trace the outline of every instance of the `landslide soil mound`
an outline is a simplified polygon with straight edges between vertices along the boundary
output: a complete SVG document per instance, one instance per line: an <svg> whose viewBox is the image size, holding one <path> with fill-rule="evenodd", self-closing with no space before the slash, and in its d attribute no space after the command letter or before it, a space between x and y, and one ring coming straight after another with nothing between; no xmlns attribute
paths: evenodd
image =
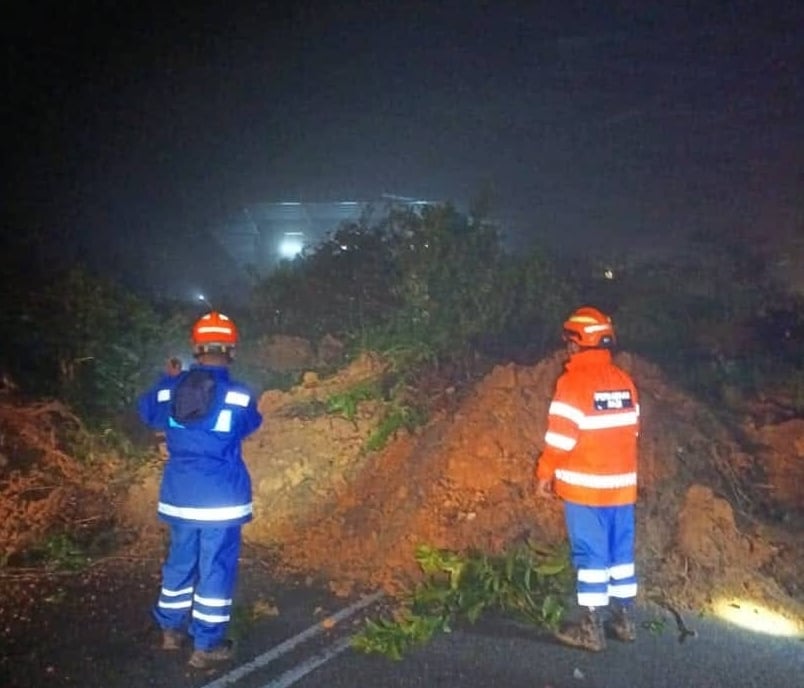
<svg viewBox="0 0 804 688"><path fill-rule="evenodd" d="M413 554L420 543L458 550L477 548L494 552L528 539L556 545L566 539L560 502L536 500L531 488L534 462L541 450L549 401L563 362L560 353L532 365L502 364L462 391L442 388L437 413L413 434L402 430L380 451L365 451L366 444L388 408L374 397L357 402L352 414L328 412L328 400L365 384L383 384L389 365L377 356L365 355L328 378L306 373L301 384L286 392L270 391L261 396L264 425L243 447L254 481L256 520L245 529L246 540L274 552L279 571L325 581L338 594L379 587L395 592L419 578ZM804 594L800 573L804 565L804 421L793 419L777 424L750 420L727 424L709 408L670 383L656 366L624 352L616 360L633 375L641 392L640 489L638 508L638 559L644 596L689 608L707 608L720 600L759 602L798 620L804 619ZM109 515L109 480L98 472L77 471L74 460L47 444L48 431L40 427L39 410L14 407L3 411L0 421L18 425L5 436L4 452L9 453L8 437L36 436L45 446L30 469L3 467L0 500L7 543L18 549L44 536L66 513L64 504L83 503L84 512L71 520ZM145 538L163 537L154 514L161 465L157 461L144 468L117 515ZM48 507L36 495L50 499Z"/></svg>
<svg viewBox="0 0 804 688"><path fill-rule="evenodd" d="M510 364L496 367L459 399L455 398L416 434L401 433L380 453L360 451L381 413L376 401L362 402L353 421L327 415L306 417L297 410L384 372L378 358L364 357L334 377L321 381L313 376L291 392L268 392L261 401L265 424L245 449L255 478L258 518L247 528L248 539L277 548L280 561L287 571L324 578L336 592L381 587L393 592L419 578L413 555L417 545L425 544L459 550L475 548L496 552L525 539L557 544L566 539L560 503L535 499L531 487L534 461L542 448L548 406L563 357L559 353L532 366ZM710 409L668 382L658 367L625 352L616 361L633 375L641 392L643 429L640 441L640 494L638 508L638 557L645 596L684 607L706 608L722 599L756 601L798 619L804 619L799 572L804 564L801 510L804 472L802 420L758 428L746 421L739 428L727 425Z"/></svg>

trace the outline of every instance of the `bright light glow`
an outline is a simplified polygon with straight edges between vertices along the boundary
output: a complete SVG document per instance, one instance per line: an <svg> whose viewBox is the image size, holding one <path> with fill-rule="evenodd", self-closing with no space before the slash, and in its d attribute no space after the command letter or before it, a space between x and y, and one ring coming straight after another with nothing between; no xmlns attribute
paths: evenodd
<svg viewBox="0 0 804 688"><path fill-rule="evenodd" d="M301 239L286 236L280 243L278 248L280 256L284 258L290 259L300 254L303 248L303 245Z"/></svg>
<svg viewBox="0 0 804 688"><path fill-rule="evenodd" d="M604 271L604 277L607 279L611 280L614 278L614 274L613 270L609 268Z"/></svg>
<svg viewBox="0 0 804 688"><path fill-rule="evenodd" d="M801 623L747 600L733 599L723 599L717 601L714 606L715 613L721 618L731 623L755 632L778 636L793 637L801 635L804 630Z"/></svg>
<svg viewBox="0 0 804 688"><path fill-rule="evenodd" d="M213 310L212 306L204 294L198 294L197 296L197 300L202 303L206 305L210 310Z"/></svg>

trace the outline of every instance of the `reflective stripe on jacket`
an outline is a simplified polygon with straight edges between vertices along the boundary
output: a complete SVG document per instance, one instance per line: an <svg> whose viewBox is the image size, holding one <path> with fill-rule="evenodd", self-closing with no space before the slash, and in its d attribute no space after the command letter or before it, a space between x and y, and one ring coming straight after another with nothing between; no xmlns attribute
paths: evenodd
<svg viewBox="0 0 804 688"><path fill-rule="evenodd" d="M639 429L639 407L637 391L631 377L612 362L610 351L603 349L586 349L572 355L558 381L548 412L548 427L544 438L545 446L537 465L537 478L555 481L555 492L566 501L593 506L613 506L635 503L637 494L637 440Z"/></svg>
<svg viewBox="0 0 804 688"><path fill-rule="evenodd" d="M168 454L160 488L158 512L162 520L176 523L223 527L245 523L252 518L252 491L250 477L241 452L242 440L258 428L262 420L253 397L247 388L229 378L228 370L223 367L193 365L191 370L174 377L165 376L138 400L138 410L143 421L151 427L165 432ZM210 380L205 396L191 397L186 419L177 413L178 388L194 371L204 373Z"/></svg>

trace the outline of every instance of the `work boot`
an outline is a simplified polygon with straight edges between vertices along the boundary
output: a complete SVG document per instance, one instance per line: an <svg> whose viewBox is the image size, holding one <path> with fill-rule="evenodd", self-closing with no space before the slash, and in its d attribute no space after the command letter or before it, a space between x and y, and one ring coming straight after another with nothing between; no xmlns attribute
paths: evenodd
<svg viewBox="0 0 804 688"><path fill-rule="evenodd" d="M562 627L554 636L563 644L593 652L598 652L605 649L606 643L601 621L595 610L587 610L578 622L571 622Z"/></svg>
<svg viewBox="0 0 804 688"><path fill-rule="evenodd" d="M162 631L162 642L161 649L167 651L173 651L180 650L184 643L186 636L183 632L177 629L165 628Z"/></svg>
<svg viewBox="0 0 804 688"><path fill-rule="evenodd" d="M612 609L612 615L607 627L610 634L614 639L623 642L632 642L636 640L636 626L633 617L633 611L629 605L615 604Z"/></svg>
<svg viewBox="0 0 804 688"><path fill-rule="evenodd" d="M232 659L234 655L234 648L231 640L226 640L217 646L207 650L195 649L190 658L188 664L193 667L199 669L207 669Z"/></svg>

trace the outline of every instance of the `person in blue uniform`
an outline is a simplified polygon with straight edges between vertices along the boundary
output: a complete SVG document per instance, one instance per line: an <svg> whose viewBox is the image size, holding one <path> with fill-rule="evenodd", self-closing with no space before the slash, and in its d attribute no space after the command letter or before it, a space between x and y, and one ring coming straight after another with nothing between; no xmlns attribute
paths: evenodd
<svg viewBox="0 0 804 688"><path fill-rule="evenodd" d="M179 650L189 634L195 647L188 664L204 669L233 657L232 643L226 638L237 574L242 525L252 519L251 480L241 452L242 440L258 428L262 420L253 395L245 386L230 378L229 370L239 338L235 324L227 316L213 311L203 316L193 327L192 335L195 363L184 372L171 361L164 376L138 399L138 412L147 426L165 433L168 456L160 485L158 515L170 528L170 545L162 570L162 586L153 614L162 632L162 649Z"/></svg>

